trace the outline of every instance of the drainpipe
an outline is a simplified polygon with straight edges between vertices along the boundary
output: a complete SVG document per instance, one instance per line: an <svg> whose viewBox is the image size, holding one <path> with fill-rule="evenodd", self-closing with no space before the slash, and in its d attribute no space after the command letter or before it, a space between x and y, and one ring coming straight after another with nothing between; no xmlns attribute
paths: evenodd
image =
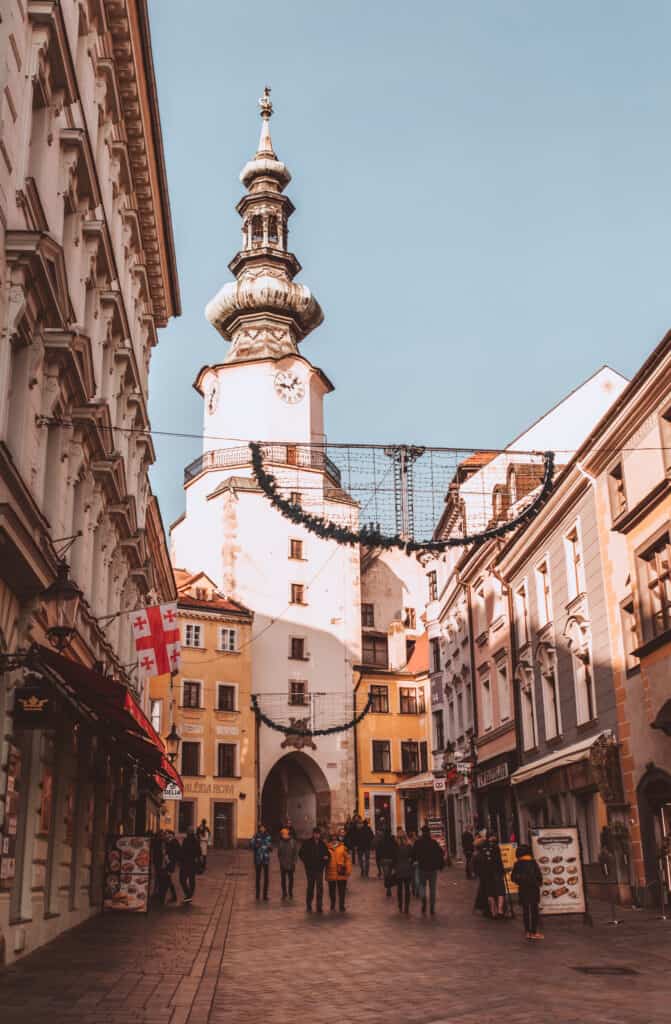
<svg viewBox="0 0 671 1024"><path fill-rule="evenodd" d="M354 774L355 796L355 803L357 814L359 814L359 771L358 748L358 723L355 723L353 730L354 736ZM357 713L356 701L358 688L362 680L362 675L360 674L353 691L353 718L356 719ZM364 808L364 817L365 815L365 806Z"/></svg>
<svg viewBox="0 0 671 1024"><path fill-rule="evenodd" d="M261 817L262 810L261 805L260 772L260 720L259 716L255 714L255 777L256 800L254 830L256 831L257 824Z"/></svg>

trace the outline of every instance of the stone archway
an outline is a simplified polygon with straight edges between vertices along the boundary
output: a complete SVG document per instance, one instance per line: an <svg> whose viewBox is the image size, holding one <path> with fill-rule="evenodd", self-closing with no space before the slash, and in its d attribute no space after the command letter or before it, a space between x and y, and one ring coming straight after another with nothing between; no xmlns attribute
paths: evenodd
<svg viewBox="0 0 671 1024"><path fill-rule="evenodd" d="M643 855L647 887L654 892L653 898L655 903L659 903L659 875L660 867L666 876L665 880L667 884L671 881L671 856L662 855L662 846L668 848L671 831L671 775L662 769L651 765L637 785L637 795Z"/></svg>
<svg viewBox="0 0 671 1024"><path fill-rule="evenodd" d="M285 755L274 764L267 777L263 787L261 799L261 819L272 834L276 835L285 820L290 818L300 837L308 836L316 824L329 825L331 812L331 792L327 779L318 764L304 752L296 751Z"/></svg>

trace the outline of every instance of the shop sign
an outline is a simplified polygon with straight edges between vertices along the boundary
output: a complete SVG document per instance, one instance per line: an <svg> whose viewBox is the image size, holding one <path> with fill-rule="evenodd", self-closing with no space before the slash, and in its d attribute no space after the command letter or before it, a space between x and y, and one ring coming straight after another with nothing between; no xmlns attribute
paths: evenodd
<svg viewBox="0 0 671 1024"><path fill-rule="evenodd" d="M178 801L182 799L182 792L179 786L173 782L169 782L163 791L163 801Z"/></svg>
<svg viewBox="0 0 671 1024"><path fill-rule="evenodd" d="M517 843L503 843L499 845L502 861L504 869L507 892L514 895L518 893L519 889L517 885L511 881L511 873L516 861Z"/></svg>
<svg viewBox="0 0 671 1024"><path fill-rule="evenodd" d="M446 854L447 848L443 820L438 817L431 817L426 819L430 832L431 838L439 843L444 854Z"/></svg>
<svg viewBox="0 0 671 1024"><path fill-rule="evenodd" d="M441 778L434 777L433 784L433 788L435 792L440 792L445 791L446 787L446 781L445 777L439 777Z"/></svg>
<svg viewBox="0 0 671 1024"><path fill-rule="evenodd" d="M44 684L38 680L14 689L14 702L13 719L15 728L23 730L36 729L44 729L53 727L55 711L52 693L46 689Z"/></svg>
<svg viewBox="0 0 671 1024"><path fill-rule="evenodd" d="M543 878L540 907L542 914L551 915L585 913L586 905L578 829L573 827L531 829L532 852L541 870Z"/></svg>
<svg viewBox="0 0 671 1024"><path fill-rule="evenodd" d="M231 797L234 796L234 786L232 783L192 782L185 781L185 794L192 795L205 795L209 794L227 796Z"/></svg>
<svg viewBox="0 0 671 1024"><path fill-rule="evenodd" d="M479 770L476 776L476 788L481 789L498 782L504 781L509 775L509 766L507 760L497 765Z"/></svg>
<svg viewBox="0 0 671 1024"><path fill-rule="evenodd" d="M105 862L104 894L103 909L141 913L148 911L150 892L151 851L151 838L143 836L112 836L108 839Z"/></svg>

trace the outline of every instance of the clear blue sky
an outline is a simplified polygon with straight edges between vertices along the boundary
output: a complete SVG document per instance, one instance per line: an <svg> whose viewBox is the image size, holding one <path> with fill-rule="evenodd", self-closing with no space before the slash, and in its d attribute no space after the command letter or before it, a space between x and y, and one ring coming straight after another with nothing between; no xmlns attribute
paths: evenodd
<svg viewBox="0 0 671 1024"><path fill-rule="evenodd" d="M162 333L152 362L150 410L153 428L200 433L201 401L190 385L202 364L221 360L228 346L204 319L203 306L230 276L226 266L239 245L239 170L255 150L259 129L256 102L264 84L272 85L274 148L294 174L288 192L296 206L291 243L304 268L302 276L324 306L326 322L302 344L303 355L324 369L337 386L325 409L330 441L414 441L468 447L501 446L605 361L630 376L670 325L671 133L671 5L665 2L474 0L367 1L261 0L245 5L219 0L151 0L152 31L184 313ZM158 462L151 477L167 524L182 513L182 467L201 451L198 440L157 440Z"/></svg>

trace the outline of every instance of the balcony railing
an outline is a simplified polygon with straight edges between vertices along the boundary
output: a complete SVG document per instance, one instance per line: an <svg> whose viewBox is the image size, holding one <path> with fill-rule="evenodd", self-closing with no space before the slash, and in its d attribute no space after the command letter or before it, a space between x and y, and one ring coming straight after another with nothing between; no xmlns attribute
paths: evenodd
<svg viewBox="0 0 671 1024"><path fill-rule="evenodd" d="M309 469L323 470L337 487L341 487L341 471L327 455L322 445L283 444L262 444L262 453L265 462L275 465ZM238 447L214 450L205 452L186 467L184 471L184 481L186 485L203 472L211 470L234 468L251 465L251 453L248 445Z"/></svg>

